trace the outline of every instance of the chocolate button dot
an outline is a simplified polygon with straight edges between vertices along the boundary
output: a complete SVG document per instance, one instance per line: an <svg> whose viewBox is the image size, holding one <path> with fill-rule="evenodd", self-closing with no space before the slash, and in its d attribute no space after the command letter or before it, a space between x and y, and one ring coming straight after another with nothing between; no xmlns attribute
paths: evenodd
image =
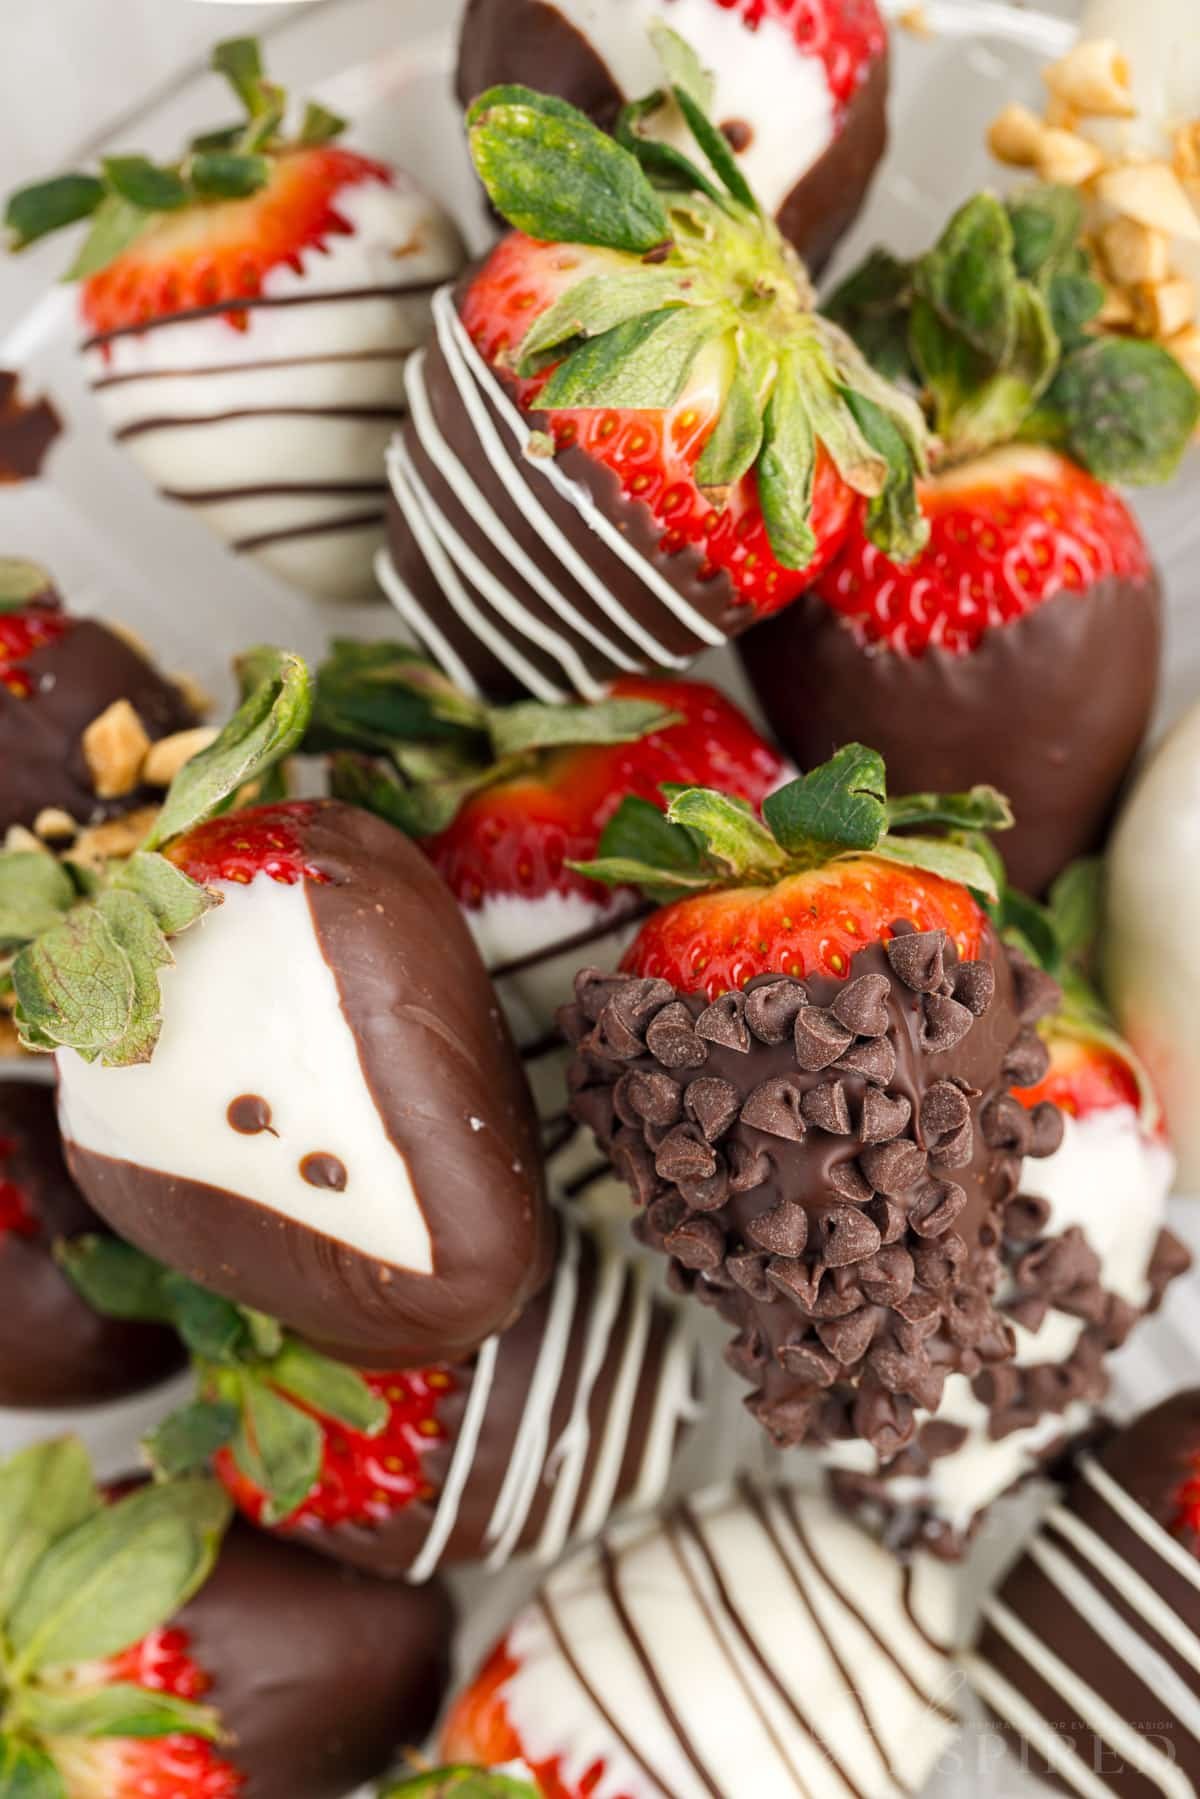
<svg viewBox="0 0 1200 1799"><path fill-rule="evenodd" d="M313 1187L341 1192L346 1189L348 1177L345 1165L338 1157L324 1152L314 1152L305 1156L300 1163L300 1173L305 1182Z"/></svg>
<svg viewBox="0 0 1200 1799"><path fill-rule="evenodd" d="M244 1094L232 1099L226 1113L228 1124L239 1134L254 1135L266 1131L274 1133L271 1123L271 1108L265 1100L254 1094Z"/></svg>

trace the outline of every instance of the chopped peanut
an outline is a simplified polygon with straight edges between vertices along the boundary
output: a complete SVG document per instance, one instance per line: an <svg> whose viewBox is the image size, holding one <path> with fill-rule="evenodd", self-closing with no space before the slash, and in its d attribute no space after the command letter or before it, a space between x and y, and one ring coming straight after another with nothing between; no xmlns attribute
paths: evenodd
<svg viewBox="0 0 1200 1799"><path fill-rule="evenodd" d="M69 841L76 836L79 828L75 820L63 808L47 807L42 810L35 819L33 828L36 836L43 841Z"/></svg>
<svg viewBox="0 0 1200 1799"><path fill-rule="evenodd" d="M1044 71L1044 79L1052 95L1082 115L1127 118L1136 116L1132 98L1129 65L1116 43L1109 39L1089 39L1079 43L1060 60Z"/></svg>
<svg viewBox="0 0 1200 1799"><path fill-rule="evenodd" d="M138 783L142 766L150 746L150 740L136 711L126 698L115 701L87 726L82 735L82 748L97 796L102 799L121 797L133 791Z"/></svg>
<svg viewBox="0 0 1200 1799"><path fill-rule="evenodd" d="M1195 292L1191 282L1185 278L1179 277L1156 284L1138 284L1132 292L1134 330L1140 335L1158 339L1171 338L1195 320Z"/></svg>
<svg viewBox="0 0 1200 1799"><path fill-rule="evenodd" d="M45 845L25 826L18 824L9 825L5 835L3 847L5 851L24 853L32 851L47 853Z"/></svg>
<svg viewBox="0 0 1200 1799"><path fill-rule="evenodd" d="M1166 280L1169 274L1169 242L1164 234L1129 217L1123 216L1113 220L1103 228L1100 236L1101 254L1113 281L1126 285L1137 283L1158 283Z"/></svg>
<svg viewBox="0 0 1200 1799"><path fill-rule="evenodd" d="M1043 124L1029 108L1013 102L1004 108L992 123L988 135L988 145L991 152L998 160L1010 166L1021 167L1034 167L1037 161L1041 140L1046 129Z"/></svg>
<svg viewBox="0 0 1200 1799"><path fill-rule="evenodd" d="M1073 132L1057 128L1047 128L1042 132L1037 149L1035 165L1042 180L1052 184L1076 187L1082 185L1098 174L1104 166L1104 155L1095 144Z"/></svg>
<svg viewBox="0 0 1200 1799"><path fill-rule="evenodd" d="M1200 242L1200 219L1175 171L1166 162L1147 162L1108 169L1097 181L1099 197L1119 213L1170 237L1181 237L1189 241Z"/></svg>
<svg viewBox="0 0 1200 1799"><path fill-rule="evenodd" d="M149 833L158 815L157 807L151 806L137 809L119 818L108 821L81 834L71 851L71 860L92 868L100 868L110 859L127 856L140 846Z"/></svg>
<svg viewBox="0 0 1200 1799"><path fill-rule="evenodd" d="M1100 326L1111 329L1132 328L1135 311L1129 296L1123 289L1105 283L1104 300L1095 321Z"/></svg>
<svg viewBox="0 0 1200 1799"><path fill-rule="evenodd" d="M1198 387L1200 387L1200 325L1193 324L1167 339L1166 346L1181 364Z"/></svg>
<svg viewBox="0 0 1200 1799"><path fill-rule="evenodd" d="M170 735L152 744L142 765L141 778L147 785L164 788L168 786L182 767L195 755L210 745L218 734L215 727L199 726Z"/></svg>

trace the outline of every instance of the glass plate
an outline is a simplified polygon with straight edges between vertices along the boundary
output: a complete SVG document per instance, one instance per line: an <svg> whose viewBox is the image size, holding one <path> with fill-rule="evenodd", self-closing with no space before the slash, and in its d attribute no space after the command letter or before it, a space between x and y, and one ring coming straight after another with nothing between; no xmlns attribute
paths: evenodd
<svg viewBox="0 0 1200 1799"><path fill-rule="evenodd" d="M186 668L223 699L230 694L229 657L236 647L269 639L316 654L332 631L384 634L400 626L387 605L342 607L309 601L225 550L190 514L161 500L107 438L85 387L76 351L72 293L49 285L62 265L60 245L39 252L49 292L0 343L0 366L20 369L28 394L49 393L67 423L41 482L0 491L0 547L46 562L75 608L122 618L147 637L168 667ZM933 0L922 9L927 32L895 29L891 152L837 266L845 268L877 241L905 254L925 246L958 200L999 178L982 142L986 123L1006 99L1038 96L1040 65L1069 46L1074 30L1063 18L994 0ZM473 250L486 246L489 230L460 139L450 84L459 0L314 0L312 5L269 24L271 72L293 89L308 91L355 120L355 145L406 167L455 213ZM1191 592L1190 568L1200 565L1200 512L1193 500L1199 458L1195 452L1173 488L1134 500L1166 578L1169 617L1164 685L1155 730L1160 731L1200 689L1200 618ZM1151 1403L1192 1373L1195 1359L1182 1320L1199 1292L1191 1280L1177 1283L1164 1313L1146 1325L1114 1363L1116 1404L1125 1411ZM196 72L131 116L118 141L165 155L190 133L211 125L215 87ZM930 1799L1043 1792L980 1729L969 1732L930 1790ZM733 1455L763 1467L768 1459L735 1396L703 1425L678 1468L680 1488L724 1477ZM464 1673L473 1666L529 1587L530 1575L518 1569L496 1577L456 1576L463 1614L459 1656ZM89 1438L110 1469L132 1461L137 1433L164 1403L160 1394L129 1407L95 1411L86 1419ZM1021 1508L1001 1507L982 1534L966 1588L978 1587L978 1570L1011 1552ZM0 1412L0 1452L42 1429L61 1429L62 1417ZM733 655L721 650L704 657L697 669L752 705ZM1175 1229L1200 1243L1187 1203L1176 1202Z"/></svg>

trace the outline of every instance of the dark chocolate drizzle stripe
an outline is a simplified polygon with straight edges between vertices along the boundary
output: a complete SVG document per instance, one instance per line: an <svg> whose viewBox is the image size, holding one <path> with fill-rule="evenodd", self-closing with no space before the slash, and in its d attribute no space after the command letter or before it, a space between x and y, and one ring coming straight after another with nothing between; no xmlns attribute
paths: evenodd
<svg viewBox="0 0 1200 1799"><path fill-rule="evenodd" d="M936 1640L929 1631L919 1616L913 1601L914 1569L909 1561L903 1565L902 1601L905 1614L914 1630L931 1649L940 1654L947 1654L947 1645Z"/></svg>
<svg viewBox="0 0 1200 1799"><path fill-rule="evenodd" d="M543 1589L535 1602L545 1621L562 1660L597 1713L632 1760L659 1789L664 1796L670 1796L670 1786L654 1769L603 1701L598 1691L586 1676L561 1625L547 1591Z"/></svg>
<svg viewBox="0 0 1200 1799"><path fill-rule="evenodd" d="M167 415L140 419L115 429L113 433L114 440L119 442L166 430L187 429L256 419L283 418L341 419L362 422L396 422L405 416L402 408L359 406L306 406L293 405L236 408L218 413L193 416Z"/></svg>
<svg viewBox="0 0 1200 1799"><path fill-rule="evenodd" d="M143 382L169 379L180 380L212 376L231 377L274 370L333 365L404 361L414 352L412 346L258 359L237 363L194 365L190 367L156 368L97 377L88 384L96 392Z"/></svg>
<svg viewBox="0 0 1200 1799"><path fill-rule="evenodd" d="M375 529L382 526L384 515L380 510L350 514L314 521L288 528L281 528L230 540L230 547L237 553L249 553L287 541L334 534L342 531Z"/></svg>
<svg viewBox="0 0 1200 1799"><path fill-rule="evenodd" d="M165 498L181 503L199 506L228 503L263 498L289 497L302 498L373 497L386 494L386 484L372 481L354 481L346 482L318 481L250 484L232 487L190 490L165 488L159 490Z"/></svg>
<svg viewBox="0 0 1200 1799"><path fill-rule="evenodd" d="M629 1610L620 1586L619 1558L606 1540L601 1540L598 1551L605 1589L631 1649L639 1663L664 1717L676 1737L680 1747L711 1799L726 1799L699 1755L668 1695L647 1648Z"/></svg>
<svg viewBox="0 0 1200 1799"><path fill-rule="evenodd" d="M724 1612L748 1653L802 1732L830 1762L855 1799L867 1799L845 1769L836 1764L828 1750L794 1700L792 1694L755 1639L732 1596L718 1564L691 1509L685 1499L665 1527L674 1553L708 1619L718 1642L721 1634L710 1609L685 1557L678 1550L675 1534L682 1527L700 1554ZM868 1734L874 1734L854 1684L805 1595L801 1590L803 1605L820 1638L826 1643L854 1701ZM795 1778L798 1790L803 1790L802 1778L745 1680L741 1679L742 1688L782 1760ZM741 1675L731 1657L731 1666ZM893 1770L884 1756L890 1774Z"/></svg>
<svg viewBox="0 0 1200 1799"><path fill-rule="evenodd" d="M79 348L86 352L122 338L143 335L151 331L190 321L222 317L243 312L402 297L430 298L438 291L440 281L409 284L385 284L319 291L282 296L252 296L210 306L185 309L167 315L93 334L83 340Z"/></svg>
<svg viewBox="0 0 1200 1799"><path fill-rule="evenodd" d="M592 947L650 914L655 908L648 904L637 904L580 931L522 956L491 966L488 971L493 983L527 971L561 957L565 957ZM556 1038L556 1042L562 1043L562 1038Z"/></svg>

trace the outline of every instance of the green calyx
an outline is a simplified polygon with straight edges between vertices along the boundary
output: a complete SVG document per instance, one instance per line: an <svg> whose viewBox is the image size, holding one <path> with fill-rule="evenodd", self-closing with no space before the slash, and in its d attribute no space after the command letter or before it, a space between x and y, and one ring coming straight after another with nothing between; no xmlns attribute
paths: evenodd
<svg viewBox="0 0 1200 1799"><path fill-rule="evenodd" d="M832 294L824 311L851 335L880 374L921 395L940 444L938 466L954 464L1015 440L1058 447L1103 481L1142 484L1166 481L1172 476L1200 420L1200 395L1174 357L1160 345L1098 334L1096 319L1105 297L1084 243L1082 202L1073 189L1042 185L1002 200L988 193L975 196L956 213L931 251L907 264L878 249Z"/></svg>
<svg viewBox="0 0 1200 1799"><path fill-rule="evenodd" d="M384 1784L377 1799L538 1799L538 1788L524 1779L465 1765L456 1765L423 1772Z"/></svg>
<svg viewBox="0 0 1200 1799"><path fill-rule="evenodd" d="M92 227L66 279L83 280L106 267L159 219L197 205L249 197L269 182L273 155L330 141L345 129L345 122L314 102L307 105L296 136L282 135L287 93L265 78L259 47L255 39L239 38L216 45L209 66L229 81L246 115L232 125L194 139L183 159L162 166L141 155L104 157L97 173L73 172L17 190L8 199L4 220L11 250L18 251L61 229L89 219Z"/></svg>
<svg viewBox="0 0 1200 1799"><path fill-rule="evenodd" d="M172 1619L203 1584L214 1566L232 1507L219 1485L207 1478L141 1487L112 1504L104 1503L82 1444L70 1437L36 1444L0 1464L0 1792L18 1799L66 1799L67 1787L53 1760L57 1739L152 1738L182 1733L220 1742L223 1736L219 1715L209 1706L124 1683L97 1685L75 1674L80 1666L114 1657Z"/></svg>
<svg viewBox="0 0 1200 1799"><path fill-rule="evenodd" d="M745 802L705 788L663 788L669 803L666 814L640 798L626 798L604 832L596 861L572 864L578 873L607 884L638 886L660 903L717 888L774 883L846 858L868 855L928 871L967 886L994 902L1000 897L995 874L974 835L1009 828L1013 821L1008 803L994 788L979 786L958 795L923 794L888 800L884 762L878 753L856 743L842 747L828 763L780 788L763 802L761 820ZM931 826L949 835L926 835Z"/></svg>
<svg viewBox="0 0 1200 1799"><path fill-rule="evenodd" d="M679 714L650 699L616 698L593 704L545 705L529 701L493 708L462 693L433 665L404 645L339 639L317 671L313 715L305 749L332 756L331 787L334 796L380 814L413 837L433 835L449 827L464 803L474 794L500 782L524 776L535 777L557 750L630 743L679 722Z"/></svg>
<svg viewBox="0 0 1200 1799"><path fill-rule="evenodd" d="M48 572L40 565L22 558L0 557L0 615L23 610L40 601L50 601L54 594L53 582Z"/></svg>
<svg viewBox="0 0 1200 1799"><path fill-rule="evenodd" d="M237 1468L264 1496L263 1522L271 1526L287 1519L304 1500L320 1476L324 1438L315 1414L370 1437L387 1424L388 1407L355 1369L317 1353L264 1315L226 1301L114 1237L85 1236L58 1245L58 1263L87 1302L105 1317L164 1325L177 1331L191 1358L197 1381L197 1398L159 1423L142 1447L155 1476L172 1480L204 1468L218 1450L229 1449Z"/></svg>
<svg viewBox="0 0 1200 1799"><path fill-rule="evenodd" d="M612 138L564 102L515 86L493 88L476 100L467 115L470 150L493 204L513 226L539 241L592 245L611 252L607 267L572 286L536 321L512 358L523 377L553 369L538 401L546 407L665 409L677 402L702 356L722 382L722 407L696 471L700 487L719 510L736 483L753 470L773 553L783 567L802 570L814 556L812 502L818 453L823 450L847 485L868 500L868 530L892 557L909 558L923 547L927 530L916 503L915 482L926 469L927 432L916 403L877 373L838 324L814 311L813 291L802 264L750 192L725 138L707 117L711 83L687 43L660 25L653 33L666 78L663 89L624 109ZM699 163L653 135L656 123L682 118L697 148Z"/></svg>
<svg viewBox="0 0 1200 1799"><path fill-rule="evenodd" d="M41 850L0 851L0 986L8 991L22 1045L45 1054L64 1047L111 1067L149 1061L162 1026L158 972L173 961L168 940L195 924L220 898L191 879L161 853L172 841L233 804L248 785L259 782L300 744L311 712L310 675L302 659L272 648L250 652L239 664L246 698L214 742L178 771L146 842L128 858L110 863L102 874Z"/></svg>

